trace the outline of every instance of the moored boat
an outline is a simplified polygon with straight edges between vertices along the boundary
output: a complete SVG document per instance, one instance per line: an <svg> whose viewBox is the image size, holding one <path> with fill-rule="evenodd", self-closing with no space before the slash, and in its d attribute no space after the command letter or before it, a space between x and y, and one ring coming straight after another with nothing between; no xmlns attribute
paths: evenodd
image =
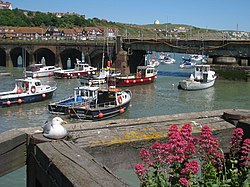
<svg viewBox="0 0 250 187"><path fill-rule="evenodd" d="M71 95L58 101L52 102L48 105L48 111L49 109L50 113L63 114L68 114L68 108L77 105L82 104L88 101L92 101L94 98L92 93L96 91L100 87L91 87L88 85L84 85L86 86L81 86L74 88L73 93L73 95Z"/></svg>
<svg viewBox="0 0 250 187"><path fill-rule="evenodd" d="M208 88L213 86L215 82L216 78L215 72L210 70L210 65L197 65L195 66L195 70L194 77L193 74L191 74L189 79L183 80L180 81L178 87L179 89L188 90L199 90Z"/></svg>
<svg viewBox="0 0 250 187"><path fill-rule="evenodd" d="M147 54L145 57L145 64L148 66L156 68L160 65L160 62L155 58L155 54L153 51L150 59Z"/></svg>
<svg viewBox="0 0 250 187"><path fill-rule="evenodd" d="M69 113L70 117L75 118L87 120L101 120L113 117L119 115L123 113L128 109L130 102L132 98L132 92L129 90L122 90L118 88L116 88L100 89L100 88L93 92L92 93L94 99L86 102L80 105L69 107Z"/></svg>
<svg viewBox="0 0 250 187"><path fill-rule="evenodd" d="M197 62L206 63L207 62L207 58L209 58L205 55L201 55L193 54L191 55L190 56L190 60L193 61Z"/></svg>
<svg viewBox="0 0 250 187"><path fill-rule="evenodd" d="M123 90L116 88L101 88L97 86L82 86L74 89L74 95L56 102L48 104L48 108L51 113L67 114L71 117L76 118L87 120L100 120L110 118L117 115L122 114L127 109L132 98L132 94L130 90Z"/></svg>
<svg viewBox="0 0 250 187"><path fill-rule="evenodd" d="M54 76L54 72L57 71L63 70L62 69L61 67L51 66L47 66L43 64L32 64L28 66L25 72L25 74L27 77L31 77L36 78L43 77Z"/></svg>
<svg viewBox="0 0 250 187"><path fill-rule="evenodd" d="M90 66L89 64L83 63L79 60L77 58L77 63L75 65L74 69L70 69L57 71L54 72L54 76L57 78L77 78L81 76L85 76L93 74L97 73L96 72L97 68Z"/></svg>
<svg viewBox="0 0 250 187"><path fill-rule="evenodd" d="M52 81L50 81L46 84L42 84L40 80L38 79L34 79L30 77L22 79L16 79L15 82L15 87L12 91L2 92L0 94L0 106L3 107L7 106L11 106L14 104L20 104L31 103L41 101L52 97L53 96L53 92L57 89L56 84L56 82Z"/></svg>
<svg viewBox="0 0 250 187"><path fill-rule="evenodd" d="M183 62L178 66L183 69L187 69L194 68L196 64L196 63L191 61L190 58L188 59L183 58Z"/></svg>
<svg viewBox="0 0 250 187"><path fill-rule="evenodd" d="M114 77L113 77L109 79L109 83L110 85L114 85L120 87L140 85L145 84L153 83L157 78L157 71L154 67L148 66L138 66L135 74L121 75Z"/></svg>
<svg viewBox="0 0 250 187"><path fill-rule="evenodd" d="M80 77L80 79L79 80L81 85L87 85L85 84L94 85L98 85L102 84L107 83L107 80L111 77L115 77L120 75L121 73L120 71L114 68L112 68L106 67L108 68L104 68L100 69L100 70L97 75L84 76Z"/></svg>
<svg viewBox="0 0 250 187"><path fill-rule="evenodd" d="M172 55L168 54L165 54L163 58L161 57L160 63L161 62L163 64L174 64L175 63L175 59L170 56Z"/></svg>

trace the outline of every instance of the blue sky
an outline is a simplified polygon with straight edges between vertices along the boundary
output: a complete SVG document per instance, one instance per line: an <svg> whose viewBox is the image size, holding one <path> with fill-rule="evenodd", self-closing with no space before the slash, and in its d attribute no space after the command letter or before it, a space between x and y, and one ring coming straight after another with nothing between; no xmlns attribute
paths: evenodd
<svg viewBox="0 0 250 187"><path fill-rule="evenodd" d="M135 24L149 24L154 22L154 20L158 20L162 23L185 24L203 28L223 30L233 30L248 31L250 32L250 0L171 0L94 0L73 0L69 1L63 0L7 0L12 3L12 7L15 8L37 11L48 12L75 12L86 16L86 18L94 18L94 17L110 21Z"/></svg>

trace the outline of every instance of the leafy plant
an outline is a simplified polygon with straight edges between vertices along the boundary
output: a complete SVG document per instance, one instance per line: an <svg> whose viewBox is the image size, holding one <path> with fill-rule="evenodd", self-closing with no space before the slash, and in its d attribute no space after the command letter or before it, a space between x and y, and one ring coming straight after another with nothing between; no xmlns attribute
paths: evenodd
<svg viewBox="0 0 250 187"><path fill-rule="evenodd" d="M158 187L162 186L181 187L198 187L241 186L249 185L250 159L250 139L246 139L242 144L243 129L236 128L232 137L230 153L226 156L219 147L219 143L217 139L212 137L212 133L208 126L202 126L200 138L192 136L192 128L190 124L185 124L179 131L177 125L172 125L169 130L169 139L167 143L161 143L157 142L153 143L149 150L145 149L142 149L139 154L143 164L135 164L135 171L140 181L141 187Z"/></svg>

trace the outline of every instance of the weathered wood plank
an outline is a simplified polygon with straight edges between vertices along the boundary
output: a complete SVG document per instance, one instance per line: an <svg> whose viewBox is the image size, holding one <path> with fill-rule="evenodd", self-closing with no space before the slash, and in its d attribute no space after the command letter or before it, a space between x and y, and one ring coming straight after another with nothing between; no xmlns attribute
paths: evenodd
<svg viewBox="0 0 250 187"><path fill-rule="evenodd" d="M36 172L37 181L39 181L42 186L84 186L89 187L108 186L112 187L121 186L129 186L117 177L110 172L106 167L99 163L90 155L86 152L80 148L76 146L71 143L64 141L57 141L55 142L51 142L39 144L37 145L36 154L32 156L34 156L37 164L40 169L36 168Z"/></svg>
<svg viewBox="0 0 250 187"><path fill-rule="evenodd" d="M0 176L2 176L24 166L26 163L26 134L16 129L14 129L9 131L1 133L0 140Z"/></svg>
<svg viewBox="0 0 250 187"><path fill-rule="evenodd" d="M160 139L168 137L168 130L171 124L177 124L180 126L187 123L191 124L193 128L193 133L200 133L201 126L208 125L212 131L221 131L225 129L229 129L233 130L235 127L231 124L219 117L215 116L216 117L204 117L188 119L178 118L181 120L169 120L157 122L137 123L133 123L124 125L99 128L97 130L93 129L86 129L82 131L71 131L70 133L76 140L76 144L81 147L91 147L105 145L109 145L125 143L130 142L147 140L154 139Z"/></svg>

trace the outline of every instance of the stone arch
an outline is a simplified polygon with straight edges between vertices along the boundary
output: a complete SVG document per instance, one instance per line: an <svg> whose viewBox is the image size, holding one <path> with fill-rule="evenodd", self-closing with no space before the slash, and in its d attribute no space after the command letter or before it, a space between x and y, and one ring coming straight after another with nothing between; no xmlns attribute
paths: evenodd
<svg viewBox="0 0 250 187"><path fill-rule="evenodd" d="M0 48L0 66L6 66L6 53L4 49L2 48Z"/></svg>
<svg viewBox="0 0 250 187"><path fill-rule="evenodd" d="M41 63L42 58L44 57L45 61L45 64L49 66L50 65L52 66L56 64L55 59L55 53L49 49L47 48L40 48L33 52L35 63Z"/></svg>
<svg viewBox="0 0 250 187"><path fill-rule="evenodd" d="M103 67L106 67L107 65L107 61L111 59L108 58L110 58L105 50L103 54L103 50L100 49L96 50L96 49L92 51L87 52L89 53L89 57L91 62L91 65L98 68L99 69L103 68L102 67L102 63L103 55L104 53L104 62Z"/></svg>
<svg viewBox="0 0 250 187"><path fill-rule="evenodd" d="M11 49L10 53L11 61L12 61L13 67L22 67L26 66L26 68L29 64L29 55L30 55L26 49L21 47L18 47ZM25 60L22 61L22 64L18 64L18 58L20 58L20 57Z"/></svg>
<svg viewBox="0 0 250 187"><path fill-rule="evenodd" d="M76 63L76 59L77 59L81 60L82 58L82 52L74 48L68 48L64 50L60 53L61 62L63 67L63 69L67 69L67 60L70 59L71 61L71 68L74 68L74 64Z"/></svg>

